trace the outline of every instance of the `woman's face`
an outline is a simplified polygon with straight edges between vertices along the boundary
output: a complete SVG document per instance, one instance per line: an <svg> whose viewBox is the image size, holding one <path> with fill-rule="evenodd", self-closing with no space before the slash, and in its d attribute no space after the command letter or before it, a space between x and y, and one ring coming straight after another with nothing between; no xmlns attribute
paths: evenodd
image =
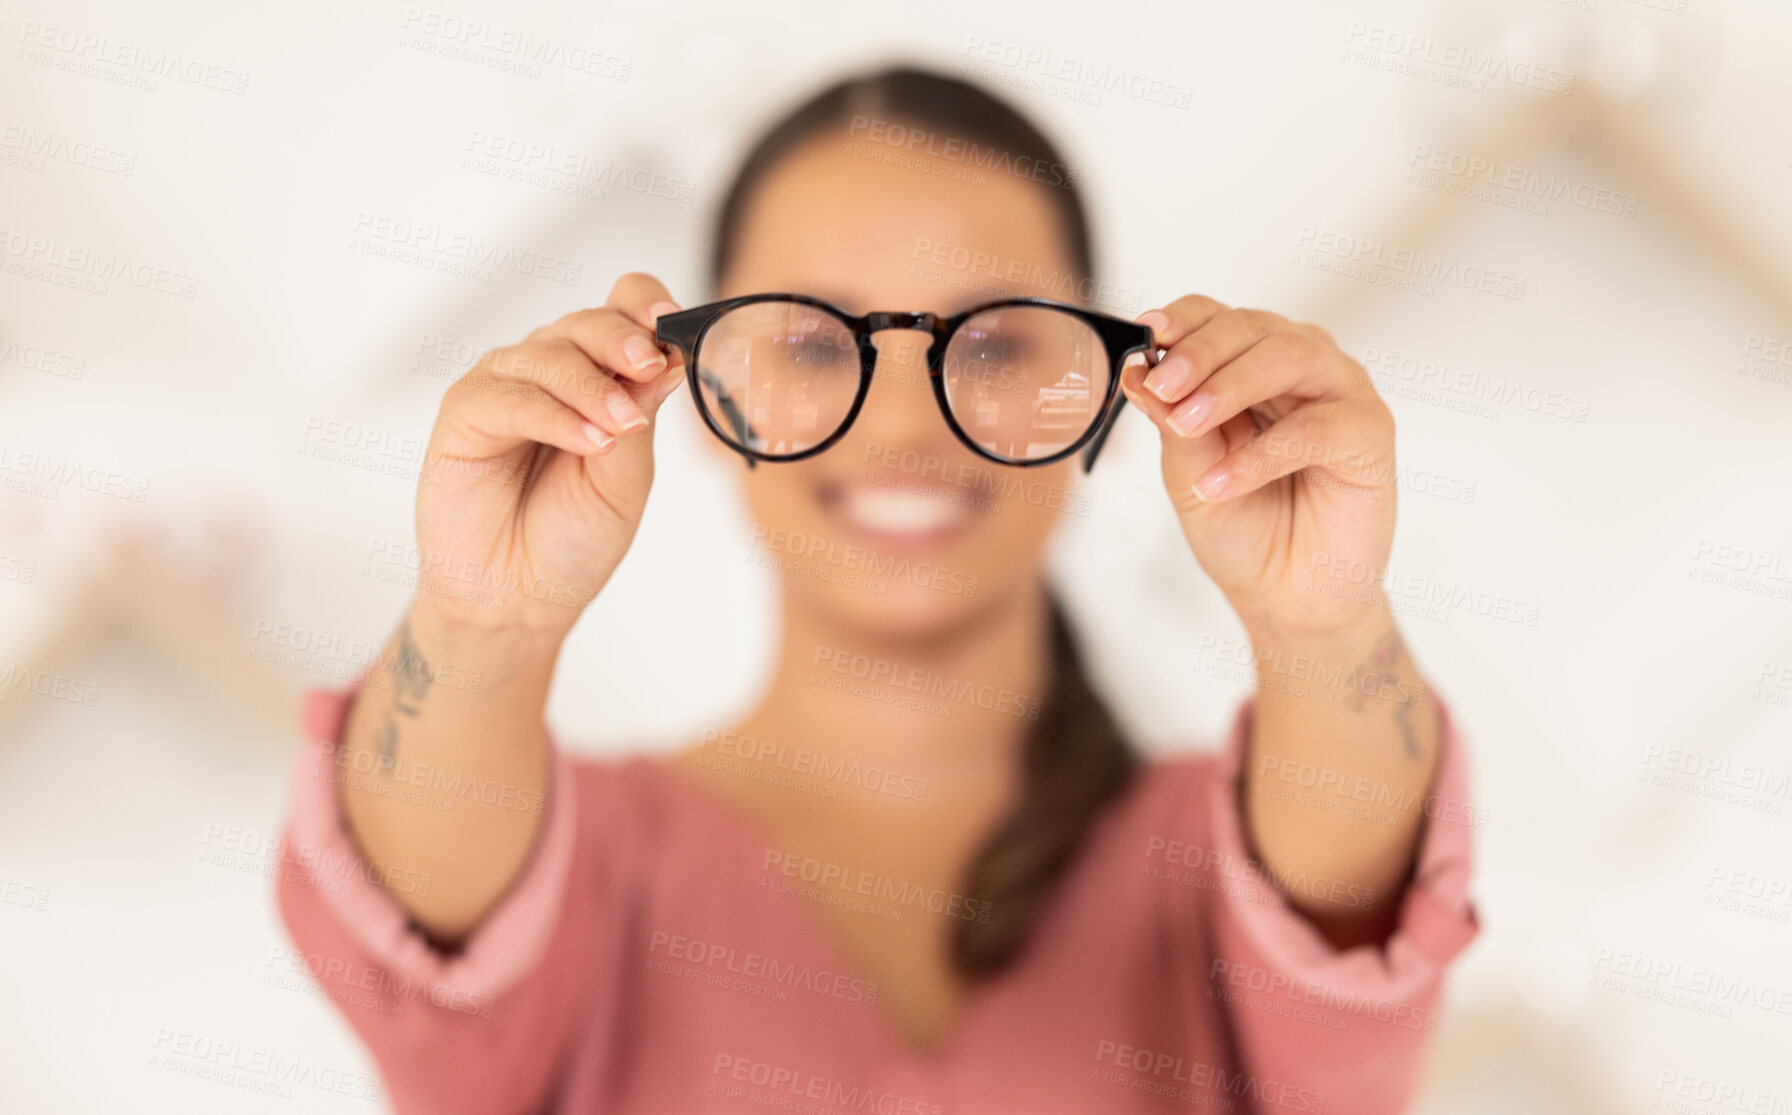
<svg viewBox="0 0 1792 1115"><path fill-rule="evenodd" d="M1074 506L1074 456L1048 466L1024 469L992 463L974 455L954 436L935 402L926 365L928 333L892 330L877 335L878 363L864 407L843 439L814 458L747 469L742 459L717 446L740 465L760 547L780 570L787 606L821 609L832 621L884 636L918 637L971 621L1038 588L1045 540L1065 507ZM944 315L996 298L1029 294L1072 302L1078 285L1060 222L1041 184L830 132L816 137L777 164L759 183L744 213L737 250L717 297L776 291L816 295L854 314L878 311L929 311ZM900 166L879 160L901 155Z"/></svg>

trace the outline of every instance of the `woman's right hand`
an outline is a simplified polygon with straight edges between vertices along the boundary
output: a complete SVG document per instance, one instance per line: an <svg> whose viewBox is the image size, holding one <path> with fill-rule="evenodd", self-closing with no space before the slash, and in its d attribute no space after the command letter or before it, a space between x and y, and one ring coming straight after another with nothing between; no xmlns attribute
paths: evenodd
<svg viewBox="0 0 1792 1115"><path fill-rule="evenodd" d="M482 630L505 628L562 639L626 553L643 512L653 475L652 434L656 412L686 375L676 348L668 355L653 340L656 318L679 309L658 279L636 272L619 278L603 307L575 312L529 334L521 343L491 351L446 392L426 452L416 506L420 590L412 608L423 608L440 623Z"/></svg>

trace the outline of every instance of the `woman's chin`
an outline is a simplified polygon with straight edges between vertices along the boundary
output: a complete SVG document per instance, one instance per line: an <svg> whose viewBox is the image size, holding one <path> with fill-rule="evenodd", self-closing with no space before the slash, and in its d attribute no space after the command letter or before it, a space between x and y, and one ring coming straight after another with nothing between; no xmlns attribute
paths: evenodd
<svg viewBox="0 0 1792 1115"><path fill-rule="evenodd" d="M937 578L927 575L918 580L865 576L840 582L813 582L806 578L787 578L784 591L792 597L792 604L802 598L824 621L824 626L837 627L872 641L923 642L952 633L988 610L988 586L973 575L942 574Z"/></svg>

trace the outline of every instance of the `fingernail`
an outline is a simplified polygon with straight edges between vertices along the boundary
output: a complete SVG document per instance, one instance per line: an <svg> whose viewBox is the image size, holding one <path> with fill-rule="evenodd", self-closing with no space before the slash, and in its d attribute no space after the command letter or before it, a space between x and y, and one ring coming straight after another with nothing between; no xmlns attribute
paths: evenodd
<svg viewBox="0 0 1792 1115"><path fill-rule="evenodd" d="M1170 327L1170 322L1166 314L1156 310L1152 310L1139 315L1136 321L1151 328L1155 334L1160 335L1167 333Z"/></svg>
<svg viewBox="0 0 1792 1115"><path fill-rule="evenodd" d="M635 370L643 370L665 363L665 359L653 343L643 336L636 335L629 338L625 343L623 352Z"/></svg>
<svg viewBox="0 0 1792 1115"><path fill-rule="evenodd" d="M603 430L591 423L584 423L583 431L589 440L600 449L606 449L614 444L614 438Z"/></svg>
<svg viewBox="0 0 1792 1115"><path fill-rule="evenodd" d="M1229 474L1224 469L1215 469L1208 473L1195 483L1192 490L1196 497L1204 502L1211 502L1223 491L1229 480Z"/></svg>
<svg viewBox="0 0 1792 1115"><path fill-rule="evenodd" d="M680 307L674 303L663 301L651 305L647 310L650 319L657 324L658 319L666 314L680 312Z"/></svg>
<svg viewBox="0 0 1792 1115"><path fill-rule="evenodd" d="M647 420L633 400L618 391L606 398L606 408L622 429L625 434L647 426Z"/></svg>
<svg viewBox="0 0 1792 1115"><path fill-rule="evenodd" d="M1211 410L1212 402L1210 397L1200 394L1196 394L1185 401L1168 415L1167 422L1178 434L1187 437L1197 432Z"/></svg>
<svg viewBox="0 0 1792 1115"><path fill-rule="evenodd" d="M1168 357L1156 366L1146 378L1145 387L1165 403L1173 402L1180 398L1192 376L1192 369L1189 362L1182 356L1177 355Z"/></svg>

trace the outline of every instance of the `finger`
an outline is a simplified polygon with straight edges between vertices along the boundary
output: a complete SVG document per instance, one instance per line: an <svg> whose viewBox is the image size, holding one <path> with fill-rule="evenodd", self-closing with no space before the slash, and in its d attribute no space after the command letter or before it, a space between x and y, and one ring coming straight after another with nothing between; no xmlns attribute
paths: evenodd
<svg viewBox="0 0 1792 1115"><path fill-rule="evenodd" d="M618 443L612 434L588 422L584 416L536 385L518 384L515 391L495 395L464 385L464 380L446 394L441 414L442 423L459 436L449 450L473 458L494 458L527 442L546 444L580 456L597 456L608 452Z"/></svg>
<svg viewBox="0 0 1792 1115"><path fill-rule="evenodd" d="M509 389L510 385L527 384L541 389L582 415L585 420L619 437L647 428L649 421L641 406L621 382L603 372L580 347L566 339L552 339L496 350L486 356L474 370L484 369L498 381L494 384L476 380L473 385Z"/></svg>
<svg viewBox="0 0 1792 1115"><path fill-rule="evenodd" d="M651 334L660 315L677 311L679 306L661 282L652 275L636 272L621 276L613 287L606 307L623 313Z"/></svg>
<svg viewBox="0 0 1792 1115"><path fill-rule="evenodd" d="M668 358L658 345L650 328L644 328L633 318L613 308L605 307L578 311L565 316L531 334L529 340L533 342L563 341L575 345L595 364L617 376L645 384L658 377L668 366Z"/></svg>
<svg viewBox="0 0 1792 1115"><path fill-rule="evenodd" d="M1288 394L1304 396L1307 401L1343 397L1356 383L1337 351L1305 328L1289 324L1273 332L1203 378L1196 389L1177 402L1168 419L1169 425L1184 436L1198 436L1252 407Z"/></svg>
<svg viewBox="0 0 1792 1115"><path fill-rule="evenodd" d="M1167 469L1180 476L1192 477L1200 474L1224 456L1228 446L1218 430L1196 437L1184 437L1167 424L1172 407L1143 388L1147 370L1142 364L1129 364L1122 369L1121 388L1128 400L1159 429Z"/></svg>
<svg viewBox="0 0 1792 1115"><path fill-rule="evenodd" d="M1159 348L1169 348L1230 307L1211 298L1200 295L1187 295L1163 307L1140 314L1135 320L1152 328L1155 346Z"/></svg>
<svg viewBox="0 0 1792 1115"><path fill-rule="evenodd" d="M1282 320L1261 310L1229 309L1220 312L1202 326L1173 345L1147 378L1146 387L1159 398L1170 404L1179 403L1216 371L1252 348L1273 333Z"/></svg>
<svg viewBox="0 0 1792 1115"><path fill-rule="evenodd" d="M1391 436L1382 439L1375 409L1352 400L1338 399L1304 405L1233 448L1194 481L1193 493L1204 502L1214 503L1236 499L1281 478L1305 470L1333 489L1358 491L1372 498L1383 498L1392 481Z"/></svg>

